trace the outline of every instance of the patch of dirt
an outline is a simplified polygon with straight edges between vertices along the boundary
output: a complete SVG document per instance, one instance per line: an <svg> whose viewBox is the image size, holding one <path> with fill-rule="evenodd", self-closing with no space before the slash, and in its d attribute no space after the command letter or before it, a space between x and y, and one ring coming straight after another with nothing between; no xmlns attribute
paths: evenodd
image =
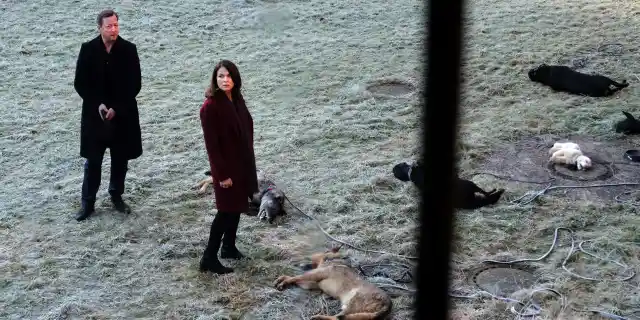
<svg viewBox="0 0 640 320"><path fill-rule="evenodd" d="M623 155L626 150L635 148L631 142L625 139L606 141L599 141L591 137L577 136L542 135L525 138L494 150L480 167L482 171L488 171L515 179L542 182L554 179L550 184L555 185L587 186L601 184L632 183L640 182L640 165L624 159ZM564 142L569 141L577 143L585 155L592 159L593 166L589 170L583 171L574 170L565 166L550 164L548 151L555 142ZM640 189L640 186L612 186L604 187L560 189L552 191L548 194L559 196L566 196L573 200L592 200L596 198L615 201L615 197L627 192ZM532 189L542 189L540 185L531 184Z"/></svg>
<svg viewBox="0 0 640 320"><path fill-rule="evenodd" d="M597 162L592 160L592 167L587 170L579 170L574 166L570 166L554 163L548 163L547 168L553 176L560 176L566 179L577 181L590 181L605 180L613 176L614 173L613 168L609 162Z"/></svg>

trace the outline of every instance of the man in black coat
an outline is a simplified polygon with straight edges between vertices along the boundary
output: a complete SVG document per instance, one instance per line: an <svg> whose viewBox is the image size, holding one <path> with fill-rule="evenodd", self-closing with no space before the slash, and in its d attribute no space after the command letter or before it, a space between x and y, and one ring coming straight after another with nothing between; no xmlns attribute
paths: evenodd
<svg viewBox="0 0 640 320"><path fill-rule="evenodd" d="M109 190L114 207L121 212L130 213L130 207L123 202L124 184L129 160L138 158L142 153L142 144L138 110L136 97L141 88L141 71L136 45L119 36L118 16L113 10L104 10L98 15L97 22L100 35L90 41L82 43L77 62L74 83L74 88L82 99L80 155L86 159L84 167L84 178L82 188L82 207L75 217L79 221L84 220L94 212L94 205L100 184L102 163L106 148L110 148L111 162L111 171Z"/></svg>

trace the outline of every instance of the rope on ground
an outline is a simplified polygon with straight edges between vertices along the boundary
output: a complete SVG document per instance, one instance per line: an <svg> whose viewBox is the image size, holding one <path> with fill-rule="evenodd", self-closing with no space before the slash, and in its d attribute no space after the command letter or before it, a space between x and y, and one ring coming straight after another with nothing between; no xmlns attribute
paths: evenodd
<svg viewBox="0 0 640 320"><path fill-rule="evenodd" d="M625 203L630 205L632 206L636 206L640 207L640 201L628 200L622 200L619 198L625 195L629 195L640 192L640 190L633 190L635 191L630 191L624 192L616 196L615 195L615 200L621 203Z"/></svg>
<svg viewBox="0 0 640 320"><path fill-rule="evenodd" d="M610 162L607 162L607 164L617 164L621 165L636 166L640 166L640 163L634 162L625 162L614 161Z"/></svg>
<svg viewBox="0 0 640 320"><path fill-rule="evenodd" d="M554 230L554 238L548 251L539 258L531 259L521 259L509 261L483 260L482 263L509 264L530 261L540 261L550 255L557 243L559 230L568 230L571 236L571 248L561 266L564 270L574 276L585 280L598 281L603 280L583 276L569 270L566 265L569 259L575 254L581 252L598 259L616 264L626 270L630 270L631 274L616 281L627 281L635 276L635 270L622 263L601 257L584 249L582 244L593 241L589 240L580 241L577 246L573 230L565 227L559 227ZM518 317L530 317L540 315L542 308L532 300L527 303L514 299L499 296L483 290L470 295L460 295L449 291L449 296L453 298L474 299L484 295L496 299L521 305L520 310L516 310L515 306L511 307L510 311ZM544 184L548 183L547 187L537 192L529 199L520 205L528 204L549 190L573 188L583 188L640 185L640 183L627 183L601 184L581 186L553 186L549 184L556 179L552 179L548 181L534 181L511 178L487 172L476 172L465 176L469 177L481 174L490 175L501 179L525 183ZM417 257L360 248L331 236L321 225L316 218L307 214L290 201L289 197L285 196L286 200L300 213L315 222L319 228L329 239L356 250L364 252L392 255L416 261ZM579 312L588 312L597 313L605 317L617 320L630 320L632 319L595 309L577 309L572 307L572 310ZM562 307L566 307L566 298L559 291L549 288L543 288L532 291L530 295L540 292L551 292L559 297ZM398 289L415 294L416 290L396 285L380 283L375 283L378 287ZM359 270L366 275L362 267L375 266L376 265L362 265ZM529 194L525 195L511 202L517 202ZM385 275L389 279L396 282L402 282L397 280ZM617 195L616 200L622 202ZM407 265L401 265L408 269ZM622 194L629 194L629 191Z"/></svg>
<svg viewBox="0 0 640 320"><path fill-rule="evenodd" d="M543 309L539 305L532 301L526 303L519 300L501 296L493 294L485 290L481 290L471 295L462 295L451 293L449 295L454 298L469 299L476 299L482 296L486 296L494 299L510 303L514 303L519 305L522 307L518 310L513 306L509 309L512 313L519 317L530 317L539 315ZM542 288L534 290L530 293L531 298L535 293L544 292L550 292L558 296L562 303L564 303L566 299L562 294L555 290L550 288Z"/></svg>
<svg viewBox="0 0 640 320"><path fill-rule="evenodd" d="M463 176L466 180L467 179L474 176L481 175L489 175L502 180L525 183L538 184L547 184L552 182L556 180L553 178L549 179L551 180L543 181L523 180L500 175L494 173L481 171L477 172L474 172L467 174Z"/></svg>
<svg viewBox="0 0 640 320"><path fill-rule="evenodd" d="M547 184L546 188L536 191L531 191L526 193L522 196L509 202L521 206L529 204L542 195L551 190L560 189L587 188L625 186L640 186L640 183L618 183L604 184L582 185L563 185L553 186L552 184L556 179L552 177L551 179L544 181L540 181L519 179L484 171L477 171L464 175L463 177L468 179L477 175L488 175L502 180L533 184ZM636 191L628 191L620 194L615 197L615 200L620 203L625 203L634 206L640 206L640 201L621 200L620 197L631 194ZM640 163L612 161L609 161L605 164L614 165L612 164L635 166L640 166ZM528 196L530 197L526 201L522 200Z"/></svg>
<svg viewBox="0 0 640 320"><path fill-rule="evenodd" d="M418 257L411 256L393 253L382 251L372 250L361 248L344 241L338 239L329 234L321 225L319 220L314 217L309 215L303 211L294 204L293 204L289 198L285 194L285 199L300 213L310 219L316 222L317 227L321 230L324 235L330 239L336 242L356 250L367 253L374 253L386 255L392 255L406 259L411 260L418 260Z"/></svg>
<svg viewBox="0 0 640 320"><path fill-rule="evenodd" d="M378 263L374 264L363 264L358 266L359 271L366 277L376 277L381 276L389 279L397 283L410 283L413 281L413 277L411 273L411 268L406 265L398 263ZM371 268L375 268L378 267L396 267L394 268L402 267L403 270L400 277L394 277L387 273L388 272L380 271L370 274L368 274L364 269Z"/></svg>
<svg viewBox="0 0 640 320"><path fill-rule="evenodd" d="M573 276L581 279L595 281L601 281L604 279L598 279L580 275L570 270L566 265L569 259L575 254L581 252L597 259L615 264L625 269L624 273L631 271L629 275L616 279L612 279L615 281L627 281L633 278L636 274L634 269L620 262L613 260L601 257L591 252L586 251L582 245L587 242L593 242L590 240L584 240L577 243L572 229L564 227L557 227L554 231L554 237L551 245L548 251L538 258L532 258L518 259L509 261L487 260L482 260L481 263L504 264L509 265L522 262L535 262L540 261L549 256L557 244L559 232L561 230L568 231L571 236L571 249L565 258L562 263L562 268L567 272ZM516 303L522 306L520 311L512 307L510 311L520 317L527 317L539 315L542 310L542 308L534 302L526 303L514 299L498 296L483 290L474 294L468 295L462 295L450 294L453 298L474 299L484 295L503 301ZM627 318L597 309L577 309L572 307L572 310L580 312L593 312L612 319L621 320L632 320ZM566 307L566 298L559 292L553 289L547 288L541 288L533 291L530 296L537 292L546 291L553 293L559 297L562 307ZM528 312L521 312L526 309Z"/></svg>
<svg viewBox="0 0 640 320"><path fill-rule="evenodd" d="M521 202L527 195L531 195L531 191L521 197L510 202L512 203L516 203L521 206L525 205L530 203L540 196L551 190L562 189L571 189L590 188L603 187L626 186L640 186L640 183L613 183L609 184L604 184L582 185L563 185L553 186L550 184L545 188L538 191L534 191L532 196L528 200Z"/></svg>
<svg viewBox="0 0 640 320"><path fill-rule="evenodd" d="M573 276L585 280L598 281L602 281L603 279L592 278L580 275L568 269L566 265L569 259L575 254L581 252L602 261L609 262L617 265L624 269L626 274L627 271L631 271L630 275L618 279L614 279L614 281L627 281L634 277L636 273L632 268L620 262L602 257L587 251L583 248L583 244L589 242L594 242L591 240L583 240L579 242L575 239L574 232L573 230L565 227L557 227L554 231L554 237L551 245L548 251L538 258L527 258L508 261L486 260L481 261L482 263L505 264L513 264L523 262L537 262L542 260L549 256L557 244L559 231L564 230L568 231L571 237L571 248L561 265L564 270Z"/></svg>
<svg viewBox="0 0 640 320"><path fill-rule="evenodd" d="M622 316L607 312L602 310L594 309L579 309L572 306L571 307L572 310L577 312L592 313L597 313L605 317L616 320L629 320L638 319L636 318L628 318L627 316L633 315L634 314L640 312L640 309L636 310L632 310L628 312L626 312L624 316Z"/></svg>

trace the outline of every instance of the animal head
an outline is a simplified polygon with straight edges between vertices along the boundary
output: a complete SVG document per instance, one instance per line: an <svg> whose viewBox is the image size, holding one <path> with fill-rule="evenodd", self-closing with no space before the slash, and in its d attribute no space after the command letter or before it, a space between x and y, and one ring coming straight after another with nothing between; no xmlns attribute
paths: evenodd
<svg viewBox="0 0 640 320"><path fill-rule="evenodd" d="M413 165L409 164L405 162L403 162L395 165L392 170L394 177L399 180L402 181L406 182L411 181L410 172L413 168Z"/></svg>
<svg viewBox="0 0 640 320"><path fill-rule="evenodd" d="M578 170L582 170L590 168L592 165L591 159L583 155L576 157L576 165L578 169Z"/></svg>
<svg viewBox="0 0 640 320"><path fill-rule="evenodd" d="M539 80L541 77L541 75L545 69L546 70L548 67L549 66L543 63L537 67L533 68L528 71L528 76L530 80L535 81Z"/></svg>
<svg viewBox="0 0 640 320"><path fill-rule="evenodd" d="M275 187L274 189L269 189L262 195L259 213L260 220L267 220L270 224L273 223L277 216L284 215L284 193Z"/></svg>
<svg viewBox="0 0 640 320"><path fill-rule="evenodd" d="M317 268L323 264L323 263L335 260L340 260L346 258L347 254L340 252L342 245L338 246L340 247L335 247L329 250L322 252L315 253L310 256L311 263L302 265L302 269L306 271Z"/></svg>
<svg viewBox="0 0 640 320"><path fill-rule="evenodd" d="M615 129L616 133L633 134L640 134L640 121L634 118L635 117L626 111L622 111L626 118L616 124Z"/></svg>

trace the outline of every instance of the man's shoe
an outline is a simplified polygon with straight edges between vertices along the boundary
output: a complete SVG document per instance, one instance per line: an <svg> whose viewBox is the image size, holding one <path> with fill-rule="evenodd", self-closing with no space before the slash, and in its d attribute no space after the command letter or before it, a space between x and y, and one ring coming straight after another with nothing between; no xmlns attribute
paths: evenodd
<svg viewBox="0 0 640 320"><path fill-rule="evenodd" d="M111 198L111 200L113 204L115 209L120 212L124 213L129 214L131 211L130 207L123 201L122 197L116 196L115 196Z"/></svg>
<svg viewBox="0 0 640 320"><path fill-rule="evenodd" d="M93 206L84 206L76 213L75 218L78 221L82 221L88 218L91 214L95 212Z"/></svg>

